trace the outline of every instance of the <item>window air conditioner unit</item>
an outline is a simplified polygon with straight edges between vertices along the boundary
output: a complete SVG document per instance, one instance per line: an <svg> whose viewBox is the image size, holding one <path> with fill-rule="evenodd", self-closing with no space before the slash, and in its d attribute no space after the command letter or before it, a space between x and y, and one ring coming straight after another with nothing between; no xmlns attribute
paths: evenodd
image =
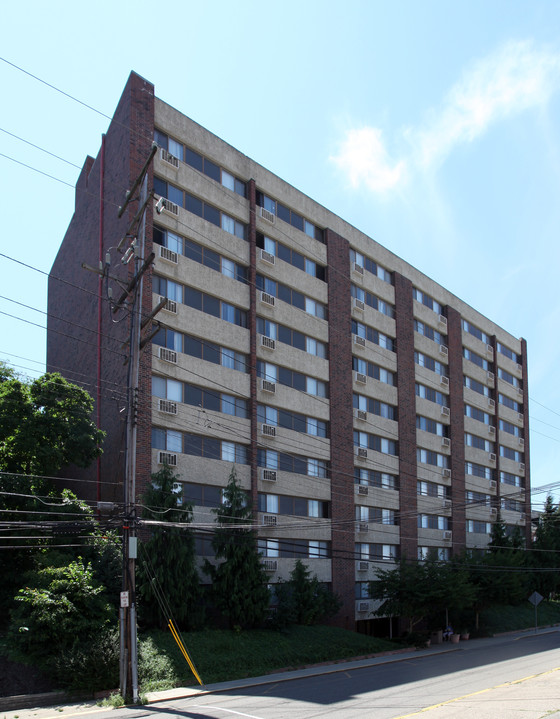
<svg viewBox="0 0 560 719"><path fill-rule="evenodd" d="M523 368L521 364L519 362L517 365L517 371L522 374Z"/></svg>
<svg viewBox="0 0 560 719"><path fill-rule="evenodd" d="M159 257L162 259L171 263L178 264L178 254L175 252L170 250L162 245L159 245Z"/></svg>
<svg viewBox="0 0 560 719"><path fill-rule="evenodd" d="M171 401L164 399L159 399L158 406L158 410L163 413L177 415L177 402Z"/></svg>
<svg viewBox="0 0 560 719"><path fill-rule="evenodd" d="M491 516L497 516L497 509L496 507L492 507L490 510Z"/></svg>
<svg viewBox="0 0 560 719"><path fill-rule="evenodd" d="M450 448L450 439L446 437L442 437L442 447L449 448Z"/></svg>
<svg viewBox="0 0 560 719"><path fill-rule="evenodd" d="M275 394L276 390L276 383L268 380L262 379L261 382L261 389L264 391Z"/></svg>
<svg viewBox="0 0 560 719"><path fill-rule="evenodd" d="M440 378L440 383L445 386L449 386L449 379L447 376L443 375L441 375Z"/></svg>
<svg viewBox="0 0 560 719"><path fill-rule="evenodd" d="M166 464L170 466L177 466L177 454L161 451L158 454L158 464Z"/></svg>
<svg viewBox="0 0 560 719"><path fill-rule="evenodd" d="M166 150L162 148L161 151L161 159L168 164L175 168L179 168L179 159L170 153Z"/></svg>
<svg viewBox="0 0 560 719"><path fill-rule="evenodd" d="M448 468L444 468L442 474L443 477L446 478L450 478L451 476L451 470Z"/></svg>
<svg viewBox="0 0 560 719"><path fill-rule="evenodd" d="M360 459L367 459L368 454L368 450L365 448L361 447L357 447L356 450L356 456Z"/></svg>
<svg viewBox="0 0 560 719"><path fill-rule="evenodd" d="M275 340L264 335L261 335L261 346L267 349L271 350L275 350L276 348L276 340Z"/></svg>
<svg viewBox="0 0 560 719"><path fill-rule="evenodd" d="M274 438L276 437L276 426L267 424L262 424L261 427L261 431L262 435L267 437Z"/></svg>
<svg viewBox="0 0 560 719"><path fill-rule="evenodd" d="M523 463L519 463L519 469L521 472L525 472L525 464Z"/></svg>
<svg viewBox="0 0 560 719"><path fill-rule="evenodd" d="M493 384L495 380L495 377L493 372L489 371L487 371L487 379L489 383Z"/></svg>
<svg viewBox="0 0 560 719"><path fill-rule="evenodd" d="M495 426L491 425L489 425L488 430L489 434L493 436L495 436L496 432L496 430Z"/></svg>
<svg viewBox="0 0 560 719"><path fill-rule="evenodd" d="M524 419L524 417L522 413L518 413L518 421L519 423L523 423Z"/></svg>
<svg viewBox="0 0 560 719"><path fill-rule="evenodd" d="M278 561L275 559L263 559L262 561L262 565L265 571L268 572L273 572L277 571L278 567Z"/></svg>
<svg viewBox="0 0 560 719"><path fill-rule="evenodd" d="M491 357L493 357L494 351L492 345L488 344L487 345L486 350L487 348L487 354Z"/></svg>
<svg viewBox="0 0 560 719"><path fill-rule="evenodd" d="M358 564L357 568L359 572L367 572L369 568L369 563L366 561L359 561Z"/></svg>
<svg viewBox="0 0 560 719"><path fill-rule="evenodd" d="M446 541L451 541L452 539L452 531L450 530L445 530L443 533L443 539Z"/></svg>
<svg viewBox="0 0 560 719"><path fill-rule="evenodd" d="M488 398L488 406L493 409L495 408L495 402L492 398Z"/></svg>
<svg viewBox="0 0 560 719"><path fill-rule="evenodd" d="M444 499L443 505L445 509L451 509L452 507L452 500L450 499Z"/></svg>
<svg viewBox="0 0 560 719"><path fill-rule="evenodd" d="M449 355L448 354L448 347L442 344L441 346L440 344L440 353L445 356Z"/></svg>
<svg viewBox="0 0 560 719"><path fill-rule="evenodd" d="M364 274L364 269L362 266L355 262L353 265L353 272L361 276L365 275Z"/></svg>
<svg viewBox="0 0 560 719"><path fill-rule="evenodd" d="M263 207L259 207L259 214L261 218L272 224L274 224L275 220L275 214L267 210Z"/></svg>
<svg viewBox="0 0 560 719"><path fill-rule="evenodd" d="M166 303L163 307L162 309L171 313L177 314L177 303L176 301L167 299ZM161 296L159 296L158 300L158 304L167 298Z"/></svg>
<svg viewBox="0 0 560 719"><path fill-rule="evenodd" d="M363 602L359 602L358 605L358 611L359 613L368 612L370 608L370 606L369 602L365 601Z"/></svg>
<svg viewBox="0 0 560 719"><path fill-rule="evenodd" d="M443 406L441 408L441 415L449 417L450 415L450 411L449 407Z"/></svg>
<svg viewBox="0 0 560 719"><path fill-rule="evenodd" d="M497 484L496 480L490 480L489 485L491 490L496 490L497 488Z"/></svg>
<svg viewBox="0 0 560 719"><path fill-rule="evenodd" d="M260 249L260 259L265 262L272 265L275 265L275 255L263 249Z"/></svg>
<svg viewBox="0 0 560 719"><path fill-rule="evenodd" d="M159 348L159 358L167 362L177 364L177 352L161 346Z"/></svg>
<svg viewBox="0 0 560 719"><path fill-rule="evenodd" d="M518 441L519 446L524 447L524 438L520 437L519 436Z"/></svg>
<svg viewBox="0 0 560 719"><path fill-rule="evenodd" d="M364 374L359 372L355 372L355 381L358 383L362 384L366 384L367 382L367 375Z"/></svg>
<svg viewBox="0 0 560 719"><path fill-rule="evenodd" d="M355 412L355 417L359 420L363 421L367 421L368 415L367 411L358 409L356 409Z"/></svg>
<svg viewBox="0 0 560 719"><path fill-rule="evenodd" d="M275 307L275 297L267 292L261 291L260 296L260 298L261 302L271 307Z"/></svg>
<svg viewBox="0 0 560 719"><path fill-rule="evenodd" d="M353 304L352 302L353 309L362 312L365 310L365 304L363 301L356 298L353 298Z"/></svg>
<svg viewBox="0 0 560 719"><path fill-rule="evenodd" d="M365 348L366 346L366 339L357 335L354 335L354 345L355 345L361 348Z"/></svg>
<svg viewBox="0 0 560 719"><path fill-rule="evenodd" d="M489 461L494 462L496 462L496 454L494 453L489 453Z"/></svg>
<svg viewBox="0 0 560 719"><path fill-rule="evenodd" d="M518 387L517 390L517 394L522 397L523 397L523 389L520 387Z"/></svg>
<svg viewBox="0 0 560 719"><path fill-rule="evenodd" d="M369 525L366 523L358 523L357 526L357 531L361 533L370 531L369 530Z"/></svg>
<svg viewBox="0 0 560 719"><path fill-rule="evenodd" d="M367 485L363 485L359 484L361 485L357 485L357 494L363 496L367 496L369 492L369 488Z"/></svg>
<svg viewBox="0 0 560 719"><path fill-rule="evenodd" d="M178 212L179 206L176 204L165 198L163 200L163 210L175 216L178 216Z"/></svg>
<svg viewBox="0 0 560 719"><path fill-rule="evenodd" d="M447 318L443 315L440 314L438 318L439 325L440 324L444 326L447 326Z"/></svg>
<svg viewBox="0 0 560 719"><path fill-rule="evenodd" d="M265 514L262 518L262 522L263 526L269 526L269 527L278 525L277 524L277 517L278 516L274 515Z"/></svg>
<svg viewBox="0 0 560 719"><path fill-rule="evenodd" d="M276 482L277 480L277 471L272 469L262 468L261 473L261 479L264 481Z"/></svg>

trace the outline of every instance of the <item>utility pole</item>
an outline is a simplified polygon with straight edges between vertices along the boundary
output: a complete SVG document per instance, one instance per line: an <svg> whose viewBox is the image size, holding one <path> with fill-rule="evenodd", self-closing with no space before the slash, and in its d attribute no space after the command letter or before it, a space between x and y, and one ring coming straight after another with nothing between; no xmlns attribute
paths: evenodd
<svg viewBox="0 0 560 719"><path fill-rule="evenodd" d="M145 257L146 209L153 193L148 191L148 170L158 146L154 143L151 152L118 213L118 218L122 217L129 203L137 199L139 208L116 249L122 255L120 259L122 265L134 261L134 272L127 282L109 272L111 262L110 253L107 253L104 267L94 268L84 264L83 267L117 283L123 291L117 302L113 301L111 287L107 291L113 314L126 308L130 313L129 335L125 345L129 344L127 362L127 399L125 465L125 475L123 485L124 518L122 530L123 552L123 582L120 597L119 619L120 635L120 692L123 699L131 695L135 704L139 701L138 676L136 597L135 575L137 554L136 473L136 454L138 419L139 372L141 350L152 339L153 333L142 339L143 330L166 303L165 298L143 321L142 316L143 276L154 261L154 252Z"/></svg>

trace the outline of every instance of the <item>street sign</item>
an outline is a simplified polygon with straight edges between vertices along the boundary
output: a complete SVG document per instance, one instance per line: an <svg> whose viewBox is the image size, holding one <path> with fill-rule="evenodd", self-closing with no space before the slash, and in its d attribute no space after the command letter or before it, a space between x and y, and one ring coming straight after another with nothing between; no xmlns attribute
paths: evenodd
<svg viewBox="0 0 560 719"><path fill-rule="evenodd" d="M528 601L536 607L545 598L541 595L536 590L528 599Z"/></svg>
<svg viewBox="0 0 560 719"><path fill-rule="evenodd" d="M129 607L129 592L127 591L124 591L120 592L120 604L121 608L124 608Z"/></svg>

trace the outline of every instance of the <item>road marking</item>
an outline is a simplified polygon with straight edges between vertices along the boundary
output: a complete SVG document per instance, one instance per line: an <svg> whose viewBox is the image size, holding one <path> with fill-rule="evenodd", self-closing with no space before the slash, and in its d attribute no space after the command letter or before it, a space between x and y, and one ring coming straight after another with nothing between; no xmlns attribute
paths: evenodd
<svg viewBox="0 0 560 719"><path fill-rule="evenodd" d="M213 709L216 710L227 712L241 716L248 717L251 719L262 719L261 717L257 717L249 714L228 709L222 707L206 705L193 705L193 708Z"/></svg>
<svg viewBox="0 0 560 719"><path fill-rule="evenodd" d="M265 689L262 693L263 695L268 693L272 691L278 687L278 683L271 685L269 685L267 689Z"/></svg>
<svg viewBox="0 0 560 719"><path fill-rule="evenodd" d="M528 680L554 673L560 670L560 666L551 670L527 676L517 680L507 682L484 689L468 694L453 698L421 709L411 713L392 718L394 719L406 719L452 703L476 696L497 689L522 683Z"/></svg>

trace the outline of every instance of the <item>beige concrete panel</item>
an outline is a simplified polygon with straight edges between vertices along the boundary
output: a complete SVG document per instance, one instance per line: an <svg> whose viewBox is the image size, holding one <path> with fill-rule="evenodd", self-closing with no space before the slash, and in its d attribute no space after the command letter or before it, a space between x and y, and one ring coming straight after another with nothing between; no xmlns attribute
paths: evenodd
<svg viewBox="0 0 560 719"><path fill-rule="evenodd" d="M471 433L492 441L495 441L495 432L491 433L491 426L467 416L464 416L464 424L465 432Z"/></svg>
<svg viewBox="0 0 560 719"><path fill-rule="evenodd" d="M355 462L355 466L372 470L376 470L393 474L399 473L399 461L398 457L368 449L368 455L366 460L356 457Z"/></svg>
<svg viewBox="0 0 560 719"><path fill-rule="evenodd" d="M181 161L178 169L175 181L171 180L182 189L186 189L191 194L218 208L243 223L248 224L249 220L249 204L248 200L226 188L221 184Z"/></svg>
<svg viewBox="0 0 560 719"><path fill-rule="evenodd" d="M490 535L484 534L474 533L466 532L466 544L467 548L481 549L487 547L490 541Z"/></svg>
<svg viewBox="0 0 560 719"><path fill-rule="evenodd" d="M173 329L197 336L225 347L248 353L249 349L249 330L187 306L178 306L177 323L167 325Z"/></svg>
<svg viewBox="0 0 560 719"><path fill-rule="evenodd" d="M277 256L274 266L259 258L259 250L257 247L257 272L291 288L297 290L303 294L324 304L328 304L328 287L327 283L281 260Z"/></svg>
<svg viewBox="0 0 560 719"><path fill-rule="evenodd" d="M363 312L357 311L355 308L352 312L352 317L358 321L363 323L380 331L392 338L396 338L396 323L394 319L366 305Z"/></svg>
<svg viewBox="0 0 560 719"><path fill-rule="evenodd" d="M443 445L444 438L426 431L417 429L416 433L417 435L417 445L422 448L430 450L449 457L451 454L451 448Z"/></svg>
<svg viewBox="0 0 560 719"><path fill-rule="evenodd" d="M443 346L424 336L415 331L414 336L414 346L415 350L419 351L446 365L448 364L448 355L441 352L440 348ZM431 375L435 374L433 371Z"/></svg>
<svg viewBox="0 0 560 719"><path fill-rule="evenodd" d="M309 237L303 232L292 227L283 221L277 218L271 223L261 217L257 207L256 220L257 231L269 238L277 241L323 266L327 266L327 249L325 244L321 242ZM290 266L280 260L280 265ZM298 271L294 266L291 271Z"/></svg>
<svg viewBox="0 0 560 719"><path fill-rule="evenodd" d="M281 301L277 300L274 307L266 303L261 301L261 293L257 290L257 315L297 330L324 343L328 343L328 323L324 320L316 317L300 309Z"/></svg>
<svg viewBox="0 0 560 719"><path fill-rule="evenodd" d="M498 379L497 390L501 393L522 404L523 402L523 396L522 392L518 388L514 387L509 383L503 380Z"/></svg>
<svg viewBox="0 0 560 719"><path fill-rule="evenodd" d="M177 454L177 465L173 470L179 477L179 481L186 481L222 487L226 487L233 465L231 463L183 454ZM250 489L250 471L248 466L236 464L235 466L237 477L241 486L246 489ZM152 449L152 471L157 472L162 466L157 463L158 454L160 450Z"/></svg>
<svg viewBox="0 0 560 719"><path fill-rule="evenodd" d="M416 408L417 414L445 424L449 424L449 415L442 413L442 409L445 409L441 405L426 399L416 396Z"/></svg>
<svg viewBox="0 0 560 719"><path fill-rule="evenodd" d="M504 457L500 457L500 470L522 477L526 476L525 475L525 467L521 468L519 463Z"/></svg>
<svg viewBox="0 0 560 719"><path fill-rule="evenodd" d="M464 330L462 332L462 342L463 346L471 350L485 359L487 359L489 362L493 360L493 352L489 350L487 344L470 333ZM477 323L472 323L476 325L481 326Z"/></svg>
<svg viewBox="0 0 560 719"><path fill-rule="evenodd" d="M311 558L301 557L301 560L311 572L321 582L330 583L332 580L331 563L331 559ZM287 581L296 564L297 559L282 558L278 558L278 570L270 575L272 584L280 579Z"/></svg>
<svg viewBox="0 0 560 719"><path fill-rule="evenodd" d="M499 411L500 409L500 418L513 424L517 426L522 429L524 426L524 421L523 414L517 412L504 405L500 404Z"/></svg>
<svg viewBox="0 0 560 719"><path fill-rule="evenodd" d="M495 469L496 467L496 461L491 461L489 452L465 445L465 460L473 462ZM496 454L495 452L492 454Z"/></svg>
<svg viewBox="0 0 560 719"><path fill-rule="evenodd" d="M505 431L501 431L499 437L500 435L500 444L506 447L522 452L524 451L524 446L523 439L515 436Z"/></svg>
<svg viewBox="0 0 560 719"><path fill-rule="evenodd" d="M325 438L321 438L287 429L283 427L276 427L276 437L265 436L262 432L261 424L258 425L258 440L259 446L265 447L276 451L289 453L295 450L298 454L303 456L326 460L330 460L330 441Z"/></svg>
<svg viewBox="0 0 560 719"><path fill-rule="evenodd" d="M327 478L315 477L277 470L277 481L274 490L268 487L274 483L265 482L261 480L259 486L263 486L263 491L276 494L313 499L317 499L330 502L331 496L330 480Z"/></svg>
<svg viewBox="0 0 560 719"><path fill-rule="evenodd" d="M257 524L259 531L259 537L263 538L286 539L297 539L323 541L330 541L331 537L331 529L330 520L321 519L306 517L299 517L287 515L273 515L259 512L257 516ZM276 525L269 525L270 517L276 517Z"/></svg>
<svg viewBox="0 0 560 719"><path fill-rule="evenodd" d="M469 388L464 387L463 394L465 403L466 403L479 408L491 415L495 415L495 407L494 400L479 393Z"/></svg>
<svg viewBox="0 0 560 719"><path fill-rule="evenodd" d="M419 463L417 466L417 479L438 483L447 486L451 486L451 478L443 475L445 469L430 465Z"/></svg>
<svg viewBox="0 0 560 719"><path fill-rule="evenodd" d="M465 509L467 519L472 519L477 521L492 522L496 520L497 514L496 512L493 513L491 508L487 506L483 505L467 505L466 510Z"/></svg>
<svg viewBox="0 0 560 719"><path fill-rule="evenodd" d="M249 289L247 285L187 258L180 258L181 262L177 281L217 297L238 307L248 310L250 302Z"/></svg>
<svg viewBox="0 0 560 719"><path fill-rule="evenodd" d="M391 372L395 373L397 369L396 353L367 340L366 341L366 347L364 348L360 345L356 345L353 339L353 354L358 357L364 358L371 362L391 371Z"/></svg>
<svg viewBox="0 0 560 719"><path fill-rule="evenodd" d="M398 440L398 423L392 420L380 417L369 412L367 421L359 420L355 420L354 425L354 429L357 431L363 431L394 440Z"/></svg>
<svg viewBox="0 0 560 719"><path fill-rule="evenodd" d="M354 373L353 391L359 394L379 400L397 407L398 399L398 391L396 386L390 385L370 377L367 377L367 380L365 384L356 381Z"/></svg>
<svg viewBox="0 0 560 719"><path fill-rule="evenodd" d="M521 364L519 364L508 357L499 352L496 353L497 363L498 367L502 368L514 376L521 380L522 378L522 371L523 369Z"/></svg>
<svg viewBox="0 0 560 719"><path fill-rule="evenodd" d="M495 480L488 480L484 478L471 475L465 475L465 489L491 495L492 496L496 496L497 492L497 484Z"/></svg>
<svg viewBox="0 0 560 719"><path fill-rule="evenodd" d="M445 530L422 528L418 528L418 544L423 545L430 540L438 543L438 546L451 546L451 540L444 540L444 534Z"/></svg>
<svg viewBox="0 0 560 719"><path fill-rule="evenodd" d="M356 506L380 507L395 510L399 510L399 494L397 490L384 489L376 487L368 486L368 495L359 494L358 487L364 485L354 485L354 498Z"/></svg>
<svg viewBox="0 0 560 719"><path fill-rule="evenodd" d="M508 497L513 498L521 502L525 502L525 492L524 488L514 486L502 482L500 485L500 493L502 497Z"/></svg>
<svg viewBox="0 0 560 719"><path fill-rule="evenodd" d="M395 545L400 543L400 530L399 526L374 523L369 523L370 530L367 534L367 539L359 539L358 537L366 536L366 533L361 533L355 537L357 542L364 542L379 544L388 544Z"/></svg>
<svg viewBox="0 0 560 719"><path fill-rule="evenodd" d="M413 300L413 317L432 327L439 332L445 335L447 334L447 324L440 321L440 315L422 303L415 300Z"/></svg>
<svg viewBox="0 0 560 719"><path fill-rule="evenodd" d="M442 498L422 495L417 495L417 509L418 513L427 514L434 514L451 517L451 500L446 500Z"/></svg>
<svg viewBox="0 0 560 719"><path fill-rule="evenodd" d="M257 400L259 403L266 404L282 409L286 409L319 419L326 421L330 420L330 404L328 399L314 396L277 383L275 393L271 393L260 389L260 381L257 379Z"/></svg>
<svg viewBox="0 0 560 719"><path fill-rule="evenodd" d="M495 380L488 376L487 371L467 359L463 358L463 374L472 378L493 389L495 386Z"/></svg>
<svg viewBox="0 0 560 719"><path fill-rule="evenodd" d="M248 398L250 391L250 375L177 352L178 365L161 360L155 355L152 362L153 374L167 377L214 389L221 392L227 387L228 391L233 394L240 394Z"/></svg>
<svg viewBox="0 0 560 719"><path fill-rule="evenodd" d="M518 512L505 509L502 509L501 512L503 522L508 525L516 525L524 527L526 522L525 514Z"/></svg>
<svg viewBox="0 0 560 719"><path fill-rule="evenodd" d="M243 264L248 264L249 258L249 243L234 235L180 207L178 213L177 228L175 232L213 250L218 253Z"/></svg>
<svg viewBox="0 0 560 719"><path fill-rule="evenodd" d="M257 357L264 361L287 367L293 370L318 379L329 382L329 371L328 360L315 356L301 350L296 349L284 343L276 341L276 350L271 350L265 347L261 346L260 336L257 334Z"/></svg>
<svg viewBox="0 0 560 719"><path fill-rule="evenodd" d="M421 384L447 395L449 390L449 385L442 383L442 376L431 370L425 367L415 364L415 380Z"/></svg>

